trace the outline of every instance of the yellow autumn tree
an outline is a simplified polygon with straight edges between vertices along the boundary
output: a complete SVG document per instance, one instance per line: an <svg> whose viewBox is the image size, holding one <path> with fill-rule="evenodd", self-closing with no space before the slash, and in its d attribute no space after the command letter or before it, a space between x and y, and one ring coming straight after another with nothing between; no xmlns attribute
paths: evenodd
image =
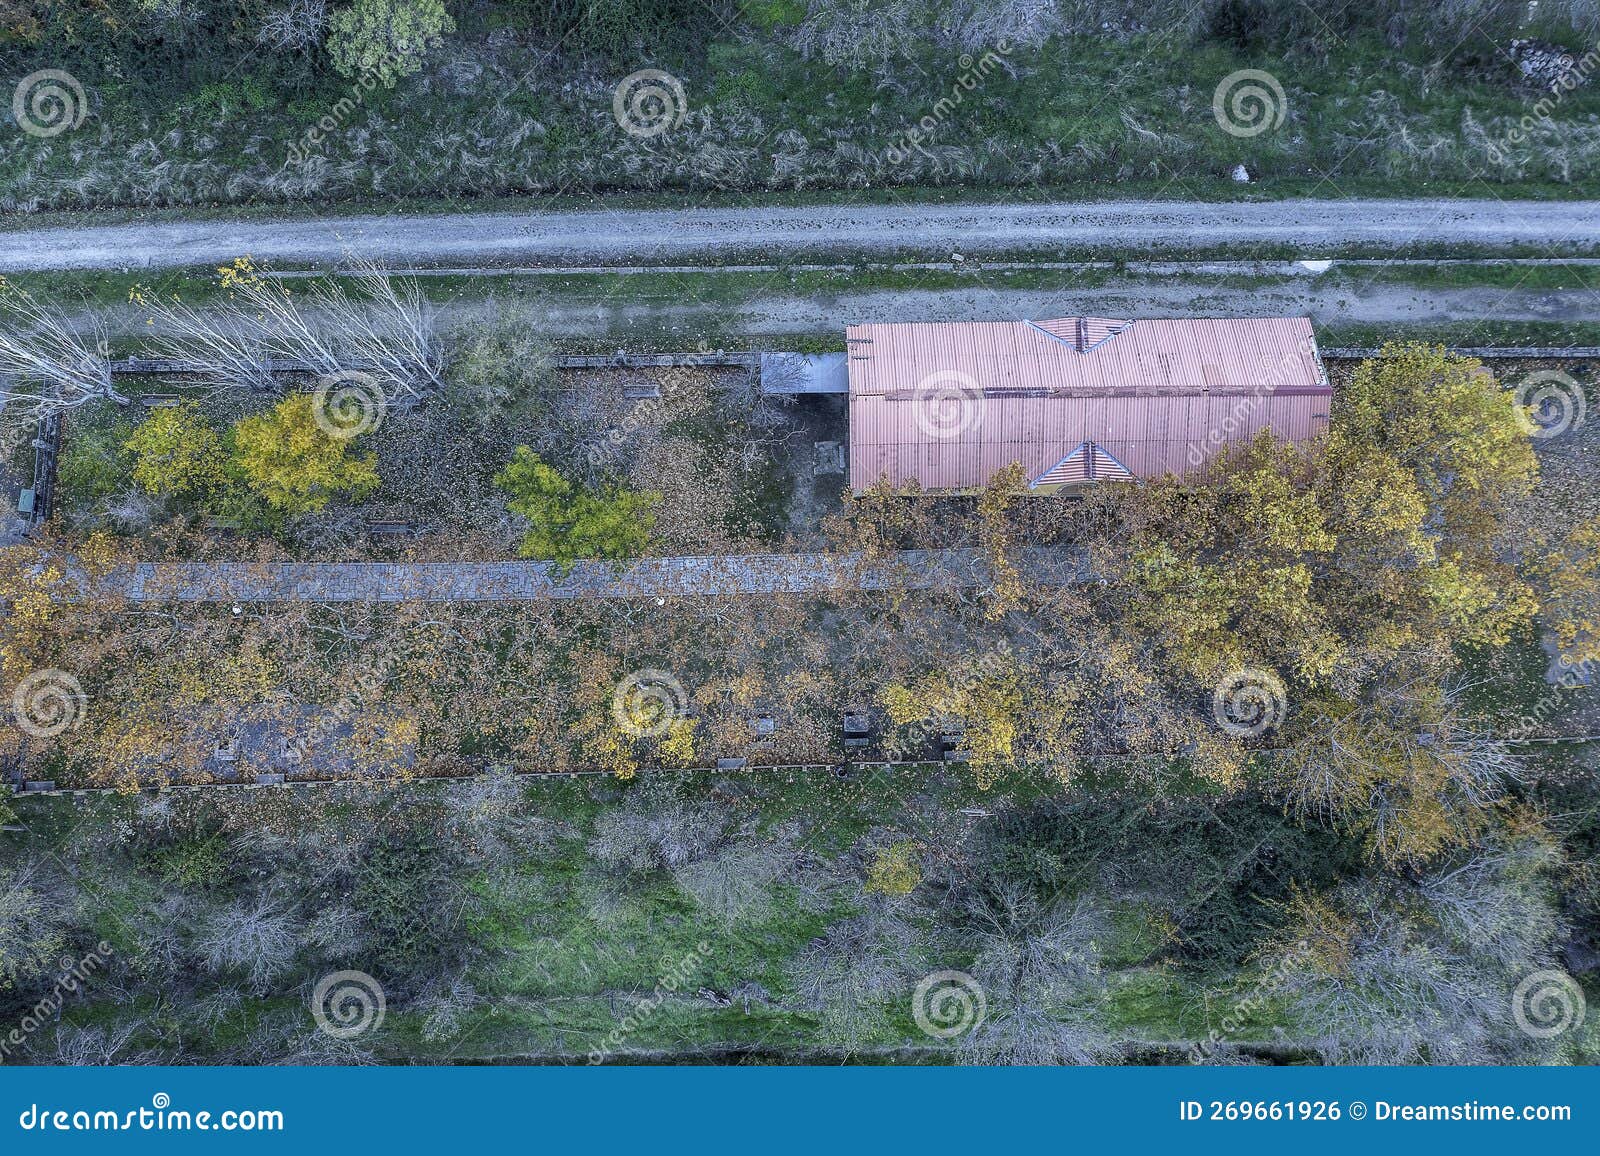
<svg viewBox="0 0 1600 1156"><path fill-rule="evenodd" d="M233 427L233 467L248 488L280 515L293 516L320 511L337 495L360 501L379 486L375 454L356 455L351 452L351 439L335 436L318 421L311 394L292 394L267 413L244 418Z"/></svg>
<svg viewBox="0 0 1600 1156"><path fill-rule="evenodd" d="M1582 522L1573 527L1541 560L1539 568L1546 586L1545 619L1556 638L1564 662L1575 666L1585 663L1600 663L1600 523Z"/></svg>
<svg viewBox="0 0 1600 1156"><path fill-rule="evenodd" d="M220 489L226 481L226 459L220 436L194 403L186 401L176 406L157 409L126 438L124 445L134 456L133 481L150 494L180 497L205 495Z"/></svg>
<svg viewBox="0 0 1600 1156"><path fill-rule="evenodd" d="M995 473L979 496L977 511L980 539L990 566L992 584L985 603L984 614L989 621L997 621L1021 604L1024 592L1009 515L1016 500L1026 489L1026 474L1020 464L1013 463Z"/></svg>
<svg viewBox="0 0 1600 1156"><path fill-rule="evenodd" d="M1010 648L996 648L950 668L930 671L908 682L889 683L880 693L879 700L897 727L912 727L914 740L959 730L969 765L982 789L989 789L1006 772L1022 764L1036 762L1050 767L1064 780L1069 779L1080 732L1076 717L1080 687L1046 678L1024 664Z"/></svg>
<svg viewBox="0 0 1600 1156"><path fill-rule="evenodd" d="M1294 812L1321 818L1362 837L1371 858L1387 866L1423 864L1450 848L1465 845L1484 830L1502 801L1506 776L1516 765L1502 746L1467 724L1440 686L1422 681L1383 691L1360 704L1333 695L1302 700L1296 739L1271 766L1275 781Z"/></svg>
<svg viewBox="0 0 1600 1156"><path fill-rule="evenodd" d="M1505 539L1515 505L1527 497L1538 477L1538 464L1512 391L1502 388L1478 360L1424 344L1392 344L1358 368L1351 382L1335 395L1328 445L1330 509L1339 546L1335 575L1340 605L1383 637L1424 640L1442 635L1449 642L1501 646L1538 608L1532 590L1505 559Z"/></svg>
<svg viewBox="0 0 1600 1156"><path fill-rule="evenodd" d="M1311 684L1328 679L1342 657L1342 644L1314 590L1314 576L1336 543L1317 495L1320 466L1316 456L1263 434L1219 463L1204 487L1169 477L1130 493L1124 501L1131 511L1122 547L1121 574L1131 590L1130 616L1179 668L1204 683L1225 672L1256 664L1280 668Z"/></svg>

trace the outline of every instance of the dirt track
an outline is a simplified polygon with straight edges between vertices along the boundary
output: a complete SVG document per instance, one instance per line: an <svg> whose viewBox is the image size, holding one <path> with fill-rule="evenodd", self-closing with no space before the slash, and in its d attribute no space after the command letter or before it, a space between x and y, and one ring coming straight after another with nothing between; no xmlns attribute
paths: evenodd
<svg viewBox="0 0 1600 1156"><path fill-rule="evenodd" d="M733 254L761 254L777 260L825 254L862 256L1109 253L1290 246L1306 257L1357 247L1382 253L1417 247L1519 248L1552 255L1600 252L1600 202L1421 200L1292 200L1260 203L1122 202L1064 205L883 205L496 213L459 215L346 217L326 220L161 222L72 228L29 228L0 232L0 273L59 270L211 267L245 253L279 268L339 264L352 255L417 265L714 263Z"/></svg>
<svg viewBox="0 0 1600 1156"><path fill-rule="evenodd" d="M1537 291L1482 288L1422 289L1390 285L1325 289L1301 285L1237 288L1177 283L1058 291L974 287L961 289L857 291L815 296L761 295L733 306L721 301L697 301L687 295L644 303L621 296L597 303L545 298L541 307L553 332L575 335L625 334L644 324L676 326L689 333L707 325L721 325L731 333L756 336L832 332L868 318L883 321L1009 320L1092 314L1135 317L1164 316L1265 316L1310 315L1317 323L1434 324L1454 323L1465 326L1476 320L1582 322L1600 321L1600 296L1587 290Z"/></svg>

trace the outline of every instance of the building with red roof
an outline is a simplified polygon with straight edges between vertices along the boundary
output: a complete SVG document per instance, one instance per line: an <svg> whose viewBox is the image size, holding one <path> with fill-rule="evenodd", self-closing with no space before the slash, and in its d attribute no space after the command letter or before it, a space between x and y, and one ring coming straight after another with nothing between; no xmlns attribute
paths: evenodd
<svg viewBox="0 0 1600 1156"><path fill-rule="evenodd" d="M1018 462L1034 491L1047 492L1108 480L1202 473L1221 451L1266 429L1289 442L1313 439L1327 427L1332 391L1308 318L1120 320L1076 317L1044 321L856 325L847 329L851 488L858 494L883 479L898 488L914 482L930 492L980 489L1000 469Z"/></svg>

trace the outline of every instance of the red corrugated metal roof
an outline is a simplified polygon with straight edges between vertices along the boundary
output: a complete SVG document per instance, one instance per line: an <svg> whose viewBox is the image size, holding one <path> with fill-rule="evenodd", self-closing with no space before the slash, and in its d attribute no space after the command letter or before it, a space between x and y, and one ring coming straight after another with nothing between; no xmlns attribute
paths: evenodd
<svg viewBox="0 0 1600 1156"><path fill-rule="evenodd" d="M897 485L916 480L926 489L975 488L1012 462L1020 463L1035 486L1061 484L1047 475L1086 443L1092 443L1137 477L1202 470L1221 447L1267 428L1288 440L1305 440L1325 429L1331 392L1308 318L1157 320L1124 321L1085 317L1032 322L854 325L847 330L851 423L851 482L857 493L884 476ZM1082 470L1099 460L1089 450L1088 460L1064 473Z"/></svg>

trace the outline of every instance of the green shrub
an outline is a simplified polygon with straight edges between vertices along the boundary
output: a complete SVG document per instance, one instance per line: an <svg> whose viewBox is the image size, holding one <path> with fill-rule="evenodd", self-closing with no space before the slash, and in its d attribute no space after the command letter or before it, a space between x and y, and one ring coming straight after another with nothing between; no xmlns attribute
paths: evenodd
<svg viewBox="0 0 1600 1156"><path fill-rule="evenodd" d="M799 24L805 17L807 6L804 0L751 0L740 7L741 15L755 27L765 30Z"/></svg>
<svg viewBox="0 0 1600 1156"><path fill-rule="evenodd" d="M58 468L57 481L63 504L74 512L86 510L123 489L129 484L134 460L123 445L132 429L122 421L68 423Z"/></svg>
<svg viewBox="0 0 1600 1156"><path fill-rule="evenodd" d="M351 79L369 79L391 89L398 79L418 71L428 51L442 43L444 34L454 33L456 25L440 0L357 0L350 6L334 13L330 19L326 48L337 72Z"/></svg>
<svg viewBox="0 0 1600 1156"><path fill-rule="evenodd" d="M236 80L205 85L188 103L197 120L214 120L239 112L258 112L273 106L275 98L260 78L246 75Z"/></svg>
<svg viewBox="0 0 1600 1156"><path fill-rule="evenodd" d="M619 60L637 56L639 45L659 54L668 45L683 47L696 44L706 30L713 26L710 7L701 0L552 0L540 5L532 27L574 49L594 51Z"/></svg>
<svg viewBox="0 0 1600 1156"><path fill-rule="evenodd" d="M553 560L561 567L580 559L620 560L636 556L646 548L661 495L612 485L598 492L582 490L540 459L528 446L518 446L512 461L495 477L495 483L509 494L508 509L529 519L532 524L519 546L520 557Z"/></svg>

